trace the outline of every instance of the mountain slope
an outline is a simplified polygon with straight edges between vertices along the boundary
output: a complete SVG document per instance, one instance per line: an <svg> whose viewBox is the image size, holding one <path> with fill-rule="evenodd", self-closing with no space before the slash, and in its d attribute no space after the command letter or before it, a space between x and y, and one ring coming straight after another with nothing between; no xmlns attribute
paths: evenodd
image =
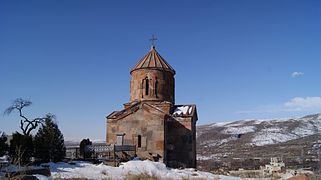
<svg viewBox="0 0 321 180"><path fill-rule="evenodd" d="M299 118L283 119L255 120L256 119L221 123L215 123L207 125L197 126L197 132L198 160L217 160L229 157L237 158L256 157L266 157L279 156L298 157L311 151L314 155L318 152L312 152L314 147L321 147L321 114L315 114ZM292 150L294 152L287 153Z"/></svg>

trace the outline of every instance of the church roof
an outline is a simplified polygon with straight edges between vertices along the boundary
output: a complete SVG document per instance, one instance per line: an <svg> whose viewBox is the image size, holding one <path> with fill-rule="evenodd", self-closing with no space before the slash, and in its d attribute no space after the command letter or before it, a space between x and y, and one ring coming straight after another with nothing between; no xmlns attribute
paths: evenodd
<svg viewBox="0 0 321 180"><path fill-rule="evenodd" d="M152 46L149 52L131 69L131 73L132 72L139 69L158 69L171 72L171 73L175 74L175 71L157 51L156 52L155 46Z"/></svg>
<svg viewBox="0 0 321 180"><path fill-rule="evenodd" d="M128 107L120 111L115 111L110 114L105 118L113 120L119 120L124 118L125 117L134 113L139 109L145 105L163 113L175 119L177 117L183 118L196 116L196 120L198 119L197 114L196 105L192 104L193 105L175 105L172 110L172 112L168 114L161 109L147 102L141 101L139 101L134 103Z"/></svg>

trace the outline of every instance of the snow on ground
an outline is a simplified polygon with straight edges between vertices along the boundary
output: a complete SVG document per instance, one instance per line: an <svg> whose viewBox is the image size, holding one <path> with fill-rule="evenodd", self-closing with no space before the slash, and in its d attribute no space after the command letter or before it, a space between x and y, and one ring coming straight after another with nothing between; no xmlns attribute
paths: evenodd
<svg viewBox="0 0 321 180"><path fill-rule="evenodd" d="M6 155L0 157L0 162L8 162L9 157Z"/></svg>
<svg viewBox="0 0 321 180"><path fill-rule="evenodd" d="M289 128L291 127L283 126L285 127L280 127L274 126L267 128L263 129L259 132L257 132L255 136L252 139L251 145L261 146L269 144L273 144L277 143L284 142L311 135L321 132L321 120L319 116L317 119L310 117L309 117L293 119L291 120L300 122L299 126L290 131Z"/></svg>
<svg viewBox="0 0 321 180"><path fill-rule="evenodd" d="M209 156L197 155L197 160L212 160L212 159L216 160L220 159L216 156L212 155Z"/></svg>
<svg viewBox="0 0 321 180"><path fill-rule="evenodd" d="M228 134L243 134L253 132L255 132L256 128L255 126L245 126L241 127L229 127L222 131L223 133Z"/></svg>
<svg viewBox="0 0 321 180"><path fill-rule="evenodd" d="M312 120L316 120L320 121L321 119L321 113L317 114L310 115L300 118L299 119L307 121Z"/></svg>
<svg viewBox="0 0 321 180"><path fill-rule="evenodd" d="M237 140L238 138L234 136L226 138L225 139L215 140L210 140L202 142L201 145L204 145L204 147L212 147L219 146L226 143L231 142L229 141Z"/></svg>
<svg viewBox="0 0 321 180"><path fill-rule="evenodd" d="M266 128L261 130L261 132L270 133L268 132L276 133L280 133L284 130L280 127L276 126L271 126L273 127Z"/></svg>
<svg viewBox="0 0 321 180"><path fill-rule="evenodd" d="M76 178L99 179L125 179L132 175L141 175L159 178L160 179L210 179L219 178L223 180L230 180L239 179L241 178L218 175L215 175L207 172L197 171L193 169L171 169L166 167L165 164L158 162L153 162L146 160L144 161L131 161L124 163L118 167L113 167L101 164L97 165L85 162L77 162L73 165L66 163L50 163L42 164L49 166L52 174L52 178L56 179L71 178Z"/></svg>
<svg viewBox="0 0 321 180"><path fill-rule="evenodd" d="M225 127L235 127L244 125L247 121L243 120L239 121L237 121L229 123L230 124L225 125Z"/></svg>
<svg viewBox="0 0 321 180"><path fill-rule="evenodd" d="M290 119L286 118L275 118L273 119L247 119L236 121L217 122L210 124L209 123L209 127L233 127L241 126L249 122L254 125L257 125L263 123L267 123L271 121L278 122L282 122Z"/></svg>
<svg viewBox="0 0 321 180"><path fill-rule="evenodd" d="M218 160L222 158L227 157L233 153L227 152L229 153L221 153L211 154L210 156L206 156L198 154L197 155L197 160Z"/></svg>
<svg viewBox="0 0 321 180"><path fill-rule="evenodd" d="M233 122L219 122L217 123L213 123L209 126L212 127L217 127L224 126Z"/></svg>
<svg viewBox="0 0 321 180"><path fill-rule="evenodd" d="M279 142L284 142L298 138L297 137L297 135L288 133L286 134L281 133L277 132L258 132L255 137L254 136L251 143L250 143L251 145L262 146L270 144L281 143Z"/></svg>
<svg viewBox="0 0 321 180"><path fill-rule="evenodd" d="M303 126L298 127L293 130L293 134L295 134L301 137L302 137L315 134L314 126L311 124L306 124Z"/></svg>
<svg viewBox="0 0 321 180"><path fill-rule="evenodd" d="M46 180L50 179L50 180L53 178L49 178L45 176L36 174L37 175L32 175L34 176L39 180Z"/></svg>

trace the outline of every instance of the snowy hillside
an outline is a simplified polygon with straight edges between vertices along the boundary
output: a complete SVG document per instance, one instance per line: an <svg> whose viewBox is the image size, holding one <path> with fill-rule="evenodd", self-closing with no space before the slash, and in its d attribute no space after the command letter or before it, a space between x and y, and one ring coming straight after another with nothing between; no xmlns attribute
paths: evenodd
<svg viewBox="0 0 321 180"><path fill-rule="evenodd" d="M250 119L231 122L215 123L207 125L197 126L197 160L222 160L230 158L246 159L247 158L267 158L277 156L282 156L289 159L300 158L303 153L312 158L317 156L317 150L312 149L321 138L321 114L315 114L299 118L279 119Z"/></svg>
<svg viewBox="0 0 321 180"><path fill-rule="evenodd" d="M249 141L244 145L253 146L260 146L285 142L307 136L321 133L321 114L316 114L307 116L301 118L285 119L251 120L243 120L234 122L222 123L215 123L208 125L199 126L197 130L197 134L199 139L201 139L200 145L209 146L215 146L221 143L226 143L238 139L244 135L246 135L249 137ZM214 132L224 138L216 139L212 139L202 140L202 136L203 136L210 132Z"/></svg>

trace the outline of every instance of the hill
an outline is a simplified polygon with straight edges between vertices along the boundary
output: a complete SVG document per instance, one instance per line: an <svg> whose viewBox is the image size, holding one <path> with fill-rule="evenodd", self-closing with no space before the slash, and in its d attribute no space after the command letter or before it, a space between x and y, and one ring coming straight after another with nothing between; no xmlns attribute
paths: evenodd
<svg viewBox="0 0 321 180"><path fill-rule="evenodd" d="M321 145L321 114L314 114L299 118L279 119L267 119L263 120L257 119L242 120L233 122L215 123L199 126L197 128L197 136L198 164L205 169L212 168L213 164L220 162L227 164L237 161L246 161L251 160L253 161L252 165L256 164L255 169L258 166L268 162L271 157L281 157L290 165L307 165L306 159L312 161L319 158L319 156Z"/></svg>

